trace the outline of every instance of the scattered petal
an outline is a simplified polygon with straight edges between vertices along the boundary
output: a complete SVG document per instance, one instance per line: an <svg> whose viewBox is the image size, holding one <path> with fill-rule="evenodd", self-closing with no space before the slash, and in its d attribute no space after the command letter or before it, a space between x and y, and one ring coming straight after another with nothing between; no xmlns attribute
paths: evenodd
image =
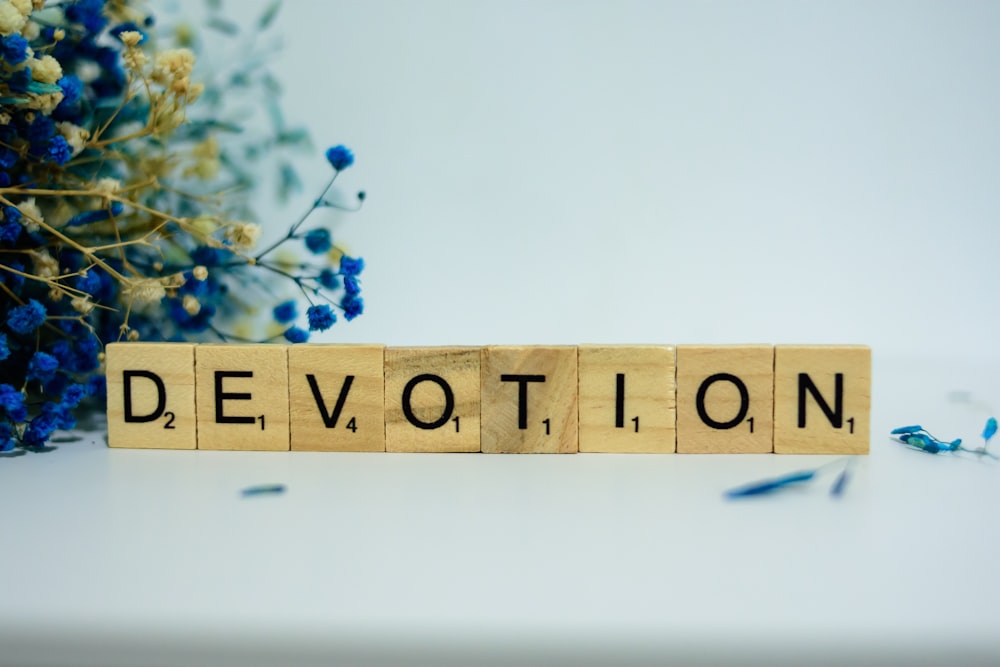
<svg viewBox="0 0 1000 667"><path fill-rule="evenodd" d="M756 482L726 491L725 495L730 498L746 497L767 494L795 484L811 480L815 477L817 470L808 470L788 474L780 477Z"/></svg>
<svg viewBox="0 0 1000 667"><path fill-rule="evenodd" d="M278 495L283 494L286 490L286 486L282 484L266 484L262 485L256 485L245 488L241 490L241 496L245 497L265 495Z"/></svg>
<svg viewBox="0 0 1000 667"><path fill-rule="evenodd" d="M850 464L847 464L835 481L830 491L831 496L836 497L841 497L850 477Z"/></svg>
<svg viewBox="0 0 1000 667"><path fill-rule="evenodd" d="M991 438L996 434L998 427L998 423L995 417L990 417L987 421L982 435L983 439L988 443Z"/></svg>

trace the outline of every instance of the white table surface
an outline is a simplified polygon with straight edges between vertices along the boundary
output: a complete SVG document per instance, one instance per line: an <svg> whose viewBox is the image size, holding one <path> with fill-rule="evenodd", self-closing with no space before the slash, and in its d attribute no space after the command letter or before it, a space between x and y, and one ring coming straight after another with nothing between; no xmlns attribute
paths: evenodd
<svg viewBox="0 0 1000 667"><path fill-rule="evenodd" d="M872 455L859 459L853 481L839 501L826 494L835 472L802 491L733 503L721 491L748 481L822 463L834 457L758 455L476 455L186 452L107 449L99 432L60 445L57 451L0 460L0 554L0 665L331 664L666 664L971 664L1000 662L1000 528L1000 464L925 454L891 443L886 434L891 427L919 420L943 437L977 437L987 413L946 399L954 388L996 402L996 367L964 363L888 361L875 354ZM282 496L240 498L240 488L271 481L289 486Z"/></svg>

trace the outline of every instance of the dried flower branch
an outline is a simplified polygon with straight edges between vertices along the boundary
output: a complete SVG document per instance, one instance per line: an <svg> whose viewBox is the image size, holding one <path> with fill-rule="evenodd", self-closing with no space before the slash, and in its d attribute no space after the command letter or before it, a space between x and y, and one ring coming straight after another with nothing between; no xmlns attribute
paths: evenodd
<svg viewBox="0 0 1000 667"><path fill-rule="evenodd" d="M186 26L178 30L179 47L158 49L155 20L130 0L0 0L0 433L0 450L41 448L55 430L74 427L76 409L86 398L104 396L103 345L115 340L307 340L309 332L330 329L339 314L349 321L363 312L359 276L365 263L342 253L326 228L304 228L316 210L332 205L327 196L339 173L353 165L354 155L341 145L326 153L333 173L324 190L276 243L257 251L264 230L253 219L245 194L255 180L245 165L273 149L306 144L306 133L286 127L277 105L274 79L255 61L208 85L197 81L193 31ZM271 112L273 133L267 137L240 136L240 124L224 120L225 95L236 86L250 91L257 85ZM297 302L274 290L273 276L282 277L307 303L307 328L296 327ZM250 324L260 303L275 302L271 330L256 336ZM298 183L290 163L280 163L281 191L286 194ZM208 24L238 31L213 4ZM276 17L276 3L257 21L257 30L266 30ZM307 253L305 261L285 249L301 242Z"/></svg>

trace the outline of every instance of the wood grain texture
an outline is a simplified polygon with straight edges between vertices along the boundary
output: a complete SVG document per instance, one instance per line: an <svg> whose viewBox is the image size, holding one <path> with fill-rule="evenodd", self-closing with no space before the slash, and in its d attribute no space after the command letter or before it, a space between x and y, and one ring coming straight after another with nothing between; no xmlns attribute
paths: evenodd
<svg viewBox="0 0 1000 667"><path fill-rule="evenodd" d="M132 448L195 449L197 442L195 387L195 344L134 342L109 344L106 348L108 447ZM126 422L126 406L131 420Z"/></svg>
<svg viewBox="0 0 1000 667"><path fill-rule="evenodd" d="M775 350L775 420L774 449L775 453L868 454L870 446L871 351L868 346L806 346L778 345Z"/></svg>
<svg viewBox="0 0 1000 667"><path fill-rule="evenodd" d="M578 451L578 401L577 348L569 346L491 346L482 349L482 413L481 448L484 453L574 453Z"/></svg>
<svg viewBox="0 0 1000 667"><path fill-rule="evenodd" d="M480 452L481 368L481 352L479 347L391 347L385 349L385 394L386 450L392 452Z"/></svg>
<svg viewBox="0 0 1000 667"><path fill-rule="evenodd" d="M721 346L680 345L677 349L678 453L769 453L773 451L773 416L774 348L770 345L743 345Z"/></svg>
<svg viewBox="0 0 1000 667"><path fill-rule="evenodd" d="M380 452L385 450L383 359L384 345L345 345L301 344L288 347L290 430L290 450L320 451Z"/></svg>
<svg viewBox="0 0 1000 667"><path fill-rule="evenodd" d="M287 346L273 345L201 344L196 349L196 371L198 431L198 449L227 450L289 450L289 419Z"/></svg>
<svg viewBox="0 0 1000 667"><path fill-rule="evenodd" d="M637 345L582 345L578 349L579 397L579 452L648 453L673 453L675 449L675 354L673 346Z"/></svg>

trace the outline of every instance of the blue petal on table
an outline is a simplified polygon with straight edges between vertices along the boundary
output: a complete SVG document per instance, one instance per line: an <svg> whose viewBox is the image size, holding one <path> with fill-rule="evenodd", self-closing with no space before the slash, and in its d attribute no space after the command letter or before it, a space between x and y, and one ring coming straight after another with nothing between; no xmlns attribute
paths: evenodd
<svg viewBox="0 0 1000 667"><path fill-rule="evenodd" d="M240 491L241 496L246 497L268 495L278 495L282 494L287 490L284 484L263 484L261 485L256 485L244 488Z"/></svg>
<svg viewBox="0 0 1000 667"><path fill-rule="evenodd" d="M932 454L936 454L940 452L942 448L941 443L923 434L903 434L899 439L904 443L910 446Z"/></svg>
<svg viewBox="0 0 1000 667"><path fill-rule="evenodd" d="M842 495L850 476L850 465L847 465L838 477L831 488L830 493L832 497L840 497Z"/></svg>
<svg viewBox="0 0 1000 667"><path fill-rule="evenodd" d="M813 479L816 474L817 470L808 470L806 471L799 471L771 479L763 480L751 483L747 485L728 490L724 494L730 498L736 498L768 494L786 487Z"/></svg>
<svg viewBox="0 0 1000 667"><path fill-rule="evenodd" d="M987 443L996 433L998 428L998 424L995 418L991 417L986 422L982 436Z"/></svg>
<svg viewBox="0 0 1000 667"><path fill-rule="evenodd" d="M921 425L911 425L909 426L903 426L892 430L890 433L894 435L909 434L917 432L924 430Z"/></svg>

